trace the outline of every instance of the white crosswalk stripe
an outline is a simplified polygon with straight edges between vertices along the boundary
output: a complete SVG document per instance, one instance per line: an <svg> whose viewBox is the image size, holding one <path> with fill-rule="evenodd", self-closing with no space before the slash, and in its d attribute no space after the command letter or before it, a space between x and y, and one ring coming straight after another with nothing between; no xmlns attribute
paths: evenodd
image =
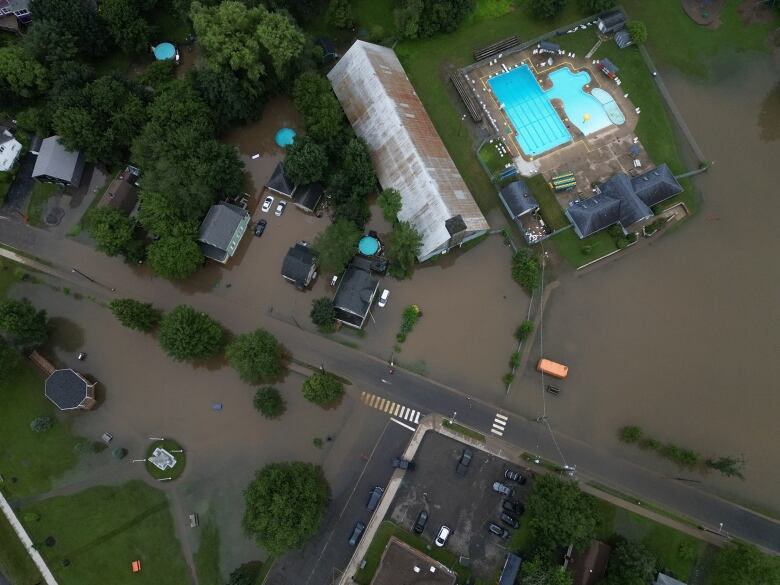
<svg viewBox="0 0 780 585"><path fill-rule="evenodd" d="M508 417L497 412L492 425L491 432L492 433L498 436L503 436L508 421Z"/></svg>
<svg viewBox="0 0 780 585"><path fill-rule="evenodd" d="M393 417L405 420L409 422L417 424L422 416L421 412L377 395L363 391L361 394L361 401L368 406L389 414Z"/></svg>

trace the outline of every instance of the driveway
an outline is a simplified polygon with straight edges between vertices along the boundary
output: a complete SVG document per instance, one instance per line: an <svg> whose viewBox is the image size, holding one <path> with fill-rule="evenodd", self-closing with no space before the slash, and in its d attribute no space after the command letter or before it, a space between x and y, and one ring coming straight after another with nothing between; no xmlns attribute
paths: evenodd
<svg viewBox="0 0 780 585"><path fill-rule="evenodd" d="M23 219L32 189L35 183L31 176L37 156L27 152L20 159L20 168L6 195L5 203L0 208L0 215L15 219Z"/></svg>

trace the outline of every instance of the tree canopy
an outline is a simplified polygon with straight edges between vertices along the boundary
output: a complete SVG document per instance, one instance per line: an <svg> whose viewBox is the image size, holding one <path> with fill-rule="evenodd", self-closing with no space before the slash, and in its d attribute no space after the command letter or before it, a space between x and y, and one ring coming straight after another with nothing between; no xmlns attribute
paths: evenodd
<svg viewBox="0 0 780 585"><path fill-rule="evenodd" d="M140 331L147 332L155 328L159 322L162 316L161 312L150 303L146 303L128 298L114 299L109 306L113 314L123 326Z"/></svg>
<svg viewBox="0 0 780 585"><path fill-rule="evenodd" d="M387 221L394 225L398 220L397 216L402 208L402 198L400 193L394 189L390 188L382 191L378 197L377 202L381 210L386 221Z"/></svg>
<svg viewBox="0 0 780 585"><path fill-rule="evenodd" d="M330 493L329 487L320 467L301 462L271 463L255 473L255 477L244 492L245 510L242 525L247 535L255 539L260 546L272 555L280 555L287 551L300 547L315 534L320 526L329 501Z"/></svg>
<svg viewBox="0 0 780 585"><path fill-rule="evenodd" d="M85 226L89 234L95 241L99 250L107 255L112 256L123 254L130 248L136 223L116 209L107 207L96 207L89 211L85 221Z"/></svg>
<svg viewBox="0 0 780 585"><path fill-rule="evenodd" d="M361 236L361 231L352 222L345 220L338 220L331 224L314 239L313 248L319 253L319 263L321 270L326 272L339 273L343 271L350 260L357 250L358 242Z"/></svg>
<svg viewBox="0 0 780 585"><path fill-rule="evenodd" d="M197 311L188 305L179 305L162 318L159 330L159 342L164 351L175 360L180 361L207 359L214 356L222 349L224 342L224 331L219 323L204 313Z"/></svg>
<svg viewBox="0 0 780 585"><path fill-rule="evenodd" d="M147 47L152 31L152 27L148 21L149 13L155 6L157 0L100 0L100 15L104 18L108 32L115 44L126 53L140 52Z"/></svg>
<svg viewBox="0 0 780 585"><path fill-rule="evenodd" d="M34 98L48 88L48 74L45 68L26 52L21 46L14 45L0 47L0 96L4 93L13 99Z"/></svg>
<svg viewBox="0 0 780 585"><path fill-rule="evenodd" d="M753 585L757 584L768 585L780 585L780 562L777 558L761 553L756 547L741 542L735 541L720 549L716 555L713 567L710 573L712 585Z"/></svg>
<svg viewBox="0 0 780 585"><path fill-rule="evenodd" d="M615 0L580 0L580 4L583 12L589 15L601 12L613 7L615 4Z"/></svg>
<svg viewBox="0 0 780 585"><path fill-rule="evenodd" d="M287 148L284 164L284 170L287 177L295 184L302 185L321 180L325 173L328 163L327 154L325 148L316 143L310 136L296 137L293 144Z"/></svg>
<svg viewBox="0 0 780 585"><path fill-rule="evenodd" d="M216 125L218 131L223 132L234 126L250 121L259 114L263 105L264 89L261 83L248 83L241 79L230 69L224 69L204 68L195 70L190 73L190 80L201 99L205 102L213 113Z"/></svg>
<svg viewBox="0 0 780 585"><path fill-rule="evenodd" d="M532 16L540 20L547 20L551 19L561 12L566 3L566 0L529 0L527 4Z"/></svg>
<svg viewBox="0 0 780 585"><path fill-rule="evenodd" d="M163 236L148 247L147 256L150 267L159 275L170 280L183 280L195 273L203 265L204 257L197 243L191 238L176 236Z"/></svg>
<svg viewBox="0 0 780 585"><path fill-rule="evenodd" d="M318 328L321 332L329 333L335 331L336 319L336 314L333 301L330 297L320 297L312 301L312 308L310 312L310 317L312 321Z"/></svg>
<svg viewBox="0 0 780 585"><path fill-rule="evenodd" d="M352 15L351 4L349 0L329 0L328 7L326 13L326 20L329 25L341 29L349 29L352 25Z"/></svg>
<svg viewBox="0 0 780 585"><path fill-rule="evenodd" d="M466 16L474 10L474 0L399 0L394 12L396 27L401 35L406 38L428 37L440 32L452 32L459 26Z"/></svg>
<svg viewBox="0 0 780 585"><path fill-rule="evenodd" d="M307 134L313 138L318 144L325 146L331 159L341 156L342 147L352 131L348 129L346 118L341 106L332 90L330 83L326 78L314 71L306 71L296 79L293 90L293 96L295 107L303 116Z"/></svg>
<svg viewBox="0 0 780 585"><path fill-rule="evenodd" d="M257 27L257 34L261 43L269 54L277 78L282 79L288 76L291 71L291 66L302 54L306 41L305 36L290 17L280 12L268 12Z"/></svg>
<svg viewBox="0 0 780 585"><path fill-rule="evenodd" d="M513 255L512 262L512 278L525 289L529 293L539 286L540 280L540 269L539 260L532 251L526 248L521 248Z"/></svg>
<svg viewBox="0 0 780 585"><path fill-rule="evenodd" d="M6 339L17 348L26 349L33 349L41 345L46 341L48 333L48 324L45 311L36 309L28 300L5 299L0 301L0 332L4 333Z"/></svg>
<svg viewBox="0 0 780 585"><path fill-rule="evenodd" d="M642 21L629 21L626 27L630 35L632 42L638 45L647 42L648 34L646 26Z"/></svg>
<svg viewBox="0 0 780 585"><path fill-rule="evenodd" d="M254 397L253 402L254 408L265 417L270 419L277 418L282 415L285 409L285 404L278 390L272 387L264 387L257 390Z"/></svg>
<svg viewBox="0 0 780 585"><path fill-rule="evenodd" d="M415 263L422 244L422 237L410 223L406 222L398 222L394 227L388 239L387 250L387 254L391 264L392 275L397 278L405 278L410 275Z"/></svg>
<svg viewBox="0 0 780 585"><path fill-rule="evenodd" d="M310 401L321 406L329 404L340 398L344 392L343 384L333 374L326 372L318 372L313 374L304 381L302 390L305 398Z"/></svg>
<svg viewBox="0 0 780 585"><path fill-rule="evenodd" d="M53 21L62 33L67 34L75 39L80 52L83 57L100 57L107 51L109 38L105 22L96 10L96 3L92 0L70 0L66 2L59 0L32 0L30 4L30 10L33 16L33 27L37 26L39 22Z"/></svg>
<svg viewBox="0 0 780 585"><path fill-rule="evenodd" d="M618 537L617 541L610 554L608 564L605 585L646 585L651 582L656 568L656 560L652 553L640 542L630 541L622 537Z"/></svg>
<svg viewBox="0 0 780 585"><path fill-rule="evenodd" d="M242 380L251 383L260 383L269 382L279 377L283 369L283 348L276 338L270 333L263 329L258 329L251 333L240 335L229 344L226 350L226 356L231 366L237 370Z"/></svg>
<svg viewBox="0 0 780 585"><path fill-rule="evenodd" d="M529 561L525 561L522 565L521 574L522 575L521 582L524 585L572 585L572 575L561 566L556 564L552 564L538 557Z"/></svg>
<svg viewBox="0 0 780 585"><path fill-rule="evenodd" d="M580 550L586 547L595 533L597 524L597 515L592 497L582 492L574 481L566 480L549 475L537 477L527 503L529 518L528 522L535 550L541 555L548 555L573 543L575 549Z"/></svg>

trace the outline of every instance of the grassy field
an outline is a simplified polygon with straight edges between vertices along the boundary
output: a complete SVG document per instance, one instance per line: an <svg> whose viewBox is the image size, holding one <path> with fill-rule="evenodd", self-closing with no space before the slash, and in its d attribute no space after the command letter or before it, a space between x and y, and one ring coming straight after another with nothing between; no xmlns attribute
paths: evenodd
<svg viewBox="0 0 780 585"><path fill-rule="evenodd" d="M352 5L352 11L353 19L361 29L369 31L374 27L381 27L385 34L392 35L394 32L394 26L393 9L395 5L395 0L353 0Z"/></svg>
<svg viewBox="0 0 780 585"><path fill-rule="evenodd" d="M40 373L30 362L24 360L11 375L0 380L0 407L3 423L0 427L0 473L5 480L1 487L8 498L25 496L46 491L51 488L53 481L61 476L77 462L77 456L73 449L77 440L57 417L56 407L44 397L44 382ZM30 423L36 416L50 416L54 422L53 428L43 433L35 433L30 428Z"/></svg>
<svg viewBox="0 0 780 585"><path fill-rule="evenodd" d="M40 574L4 515L0 513L0 573L6 576L13 585L36 585L42 581Z"/></svg>
<svg viewBox="0 0 780 585"><path fill-rule="evenodd" d="M480 442L485 442L486 439L484 435L468 427L461 425L456 422L452 422L446 419L443 422L443 426L452 431Z"/></svg>
<svg viewBox="0 0 780 585"><path fill-rule="evenodd" d="M550 226L553 230L557 230L567 226L569 222L565 215L554 193L544 177L540 174L530 178L526 181L534 197L539 204L539 211L545 223Z"/></svg>
<svg viewBox="0 0 780 585"><path fill-rule="evenodd" d="M505 165L512 162L512 158L507 155L500 154L495 145L496 144L486 143L478 151L477 156L480 158L487 168L491 175L495 176L496 174L505 169Z"/></svg>
<svg viewBox="0 0 780 585"><path fill-rule="evenodd" d="M55 184L35 182L30 198L27 211L29 225L38 226L43 225L43 213L48 199L57 191L58 187Z"/></svg>
<svg viewBox="0 0 780 585"><path fill-rule="evenodd" d="M572 229L561 232L550 239L556 246L562 257L574 267L579 267L604 256L618 249L613 238L604 230L596 233L584 239L580 239Z"/></svg>
<svg viewBox="0 0 780 585"><path fill-rule="evenodd" d="M136 584L187 583L186 568L175 533L167 499L164 493L154 489L141 482L135 481L116 487L101 486L85 490L75 495L50 498L26 507L21 511L24 518L33 513L40 515L39 521L25 521L25 526L61 585ZM135 574L131 573L131 562L141 560L142 572ZM45 544L48 537L55 539L52 547Z"/></svg>
<svg viewBox="0 0 780 585"><path fill-rule="evenodd" d="M200 542L198 550L194 555L194 560L199 582L200 585L221 585L220 568L220 558L219 553L220 541L218 527L212 518L208 518L205 523L202 523L200 529Z"/></svg>

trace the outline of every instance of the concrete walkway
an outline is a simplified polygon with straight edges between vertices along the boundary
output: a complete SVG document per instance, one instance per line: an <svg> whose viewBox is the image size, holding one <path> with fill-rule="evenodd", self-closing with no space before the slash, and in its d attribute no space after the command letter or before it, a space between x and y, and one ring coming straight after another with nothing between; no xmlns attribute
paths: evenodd
<svg viewBox="0 0 780 585"><path fill-rule="evenodd" d="M37 567L47 585L59 585L38 551L24 528L19 521L11 507L2 493L0 493L0 507L14 530L27 551L30 557Z"/></svg>

